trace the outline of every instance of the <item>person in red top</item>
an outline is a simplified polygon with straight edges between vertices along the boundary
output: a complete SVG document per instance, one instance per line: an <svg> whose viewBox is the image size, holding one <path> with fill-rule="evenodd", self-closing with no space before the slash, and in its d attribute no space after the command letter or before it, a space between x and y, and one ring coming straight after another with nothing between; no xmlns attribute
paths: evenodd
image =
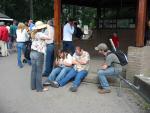
<svg viewBox="0 0 150 113"><path fill-rule="evenodd" d="M112 40L114 44L114 46L117 48L115 49L119 48L119 38L117 34L118 33L113 33Z"/></svg>
<svg viewBox="0 0 150 113"><path fill-rule="evenodd" d="M8 30L4 24L4 22L0 22L0 41L1 55L4 56L8 56L7 45L8 40L9 42L8 31Z"/></svg>

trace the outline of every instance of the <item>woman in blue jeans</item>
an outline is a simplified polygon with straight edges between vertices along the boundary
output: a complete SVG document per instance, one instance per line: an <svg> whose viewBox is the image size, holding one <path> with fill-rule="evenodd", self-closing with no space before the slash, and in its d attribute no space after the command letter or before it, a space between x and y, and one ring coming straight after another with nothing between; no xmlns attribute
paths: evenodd
<svg viewBox="0 0 150 113"><path fill-rule="evenodd" d="M57 66L53 69L48 78L44 83L44 85L48 85L52 83L54 81L58 82L59 81L64 78L67 73L72 69L72 56L70 55L71 54L63 50L58 50L58 55L56 56L58 56L55 61L55 66Z"/></svg>
<svg viewBox="0 0 150 113"><path fill-rule="evenodd" d="M35 23L35 29L31 35L32 39L32 43L31 48L32 49L30 55L32 65L31 76L31 89L33 90L37 90L35 91L40 92L47 91L48 89L47 87L43 87L42 80L42 74L44 59L44 55L46 47L45 39L46 41L48 38L49 37L42 32L42 31L45 27L46 29L46 24L42 23L44 22L38 21Z"/></svg>
<svg viewBox="0 0 150 113"><path fill-rule="evenodd" d="M23 54L22 55L22 51L24 53L25 51L25 42L28 40L29 36L25 28L25 24L23 23L19 23L18 26L16 33L17 35L17 40L16 38L17 44L17 50L18 56L17 54L18 65L21 69L23 66L21 59L21 56L25 54Z"/></svg>

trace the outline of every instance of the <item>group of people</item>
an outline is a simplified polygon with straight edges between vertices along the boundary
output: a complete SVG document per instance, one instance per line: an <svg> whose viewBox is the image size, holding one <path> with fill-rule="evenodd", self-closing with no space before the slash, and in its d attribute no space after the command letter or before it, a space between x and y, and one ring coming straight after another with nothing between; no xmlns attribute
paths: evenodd
<svg viewBox="0 0 150 113"><path fill-rule="evenodd" d="M46 24L41 21L39 21L35 22L35 24L30 20L27 26L26 24L19 22L16 31L17 53L18 53L17 57L18 65L21 69L23 66L23 62L21 57L23 56L24 58L24 52L26 48L26 44L30 39L32 43L31 45L30 60L26 60L32 68L31 71L31 89L36 91L39 92L47 91L49 85L56 88L61 87L65 85L71 80L73 80L73 82L70 88L70 91L75 92L76 92L81 83L82 80L88 75L88 71L89 67L90 57L89 53L79 46L74 46L73 42L72 37L75 31L75 27L74 23L72 19L71 19L64 25L63 30L63 48L58 50L55 50L54 40L54 25L53 20L49 20ZM100 80L100 86L99 93L109 93L111 92L108 81L107 81L106 77L114 75L112 76L118 75L122 70L122 66L121 68L120 62L116 55L109 51L108 47L105 43L101 43L96 47L95 48L100 54L106 57L105 59L105 63L101 65L101 67L98 72L99 82ZM47 77L46 81L41 81L43 76ZM57 54L55 58L54 56L54 50ZM43 69L44 61L45 62L44 71ZM114 34L114 38L116 38L116 34ZM117 41L116 45L119 46L119 45ZM53 59L56 58L55 60Z"/></svg>
<svg viewBox="0 0 150 113"><path fill-rule="evenodd" d="M63 31L63 49L58 50L57 53L54 63L50 61L48 62L49 59L54 58L53 56L49 57L50 56L45 56L45 70L43 74L42 72L43 68L44 56L45 51L47 55L47 53L48 45L44 46L44 42L49 41L52 45L54 36L52 35L49 30L48 31L47 36L45 33L43 29L49 29L47 25L40 21L35 22L35 27L33 33L34 34L31 34L32 39L31 54L30 53L31 59L32 68L31 77L31 89L40 92L47 91L48 89L48 85L57 88L61 87L65 85L71 80L73 80L73 82L70 88L70 91L75 92L76 92L81 83L82 80L88 75L88 71L89 67L90 57L89 53L79 46L74 47L72 40L72 37L74 30L73 20L69 20L64 26ZM106 62L103 64L98 72L99 79L101 87L99 91L99 93L110 93L110 89L109 84L106 78L106 76L117 75L122 71L122 67L119 60L116 55L110 52L106 44L105 43L101 43L96 47L95 48L100 54L106 57ZM42 81L42 76L47 76L47 79L44 81ZM50 36L51 34L53 38ZM52 67L50 65L51 63Z"/></svg>
<svg viewBox="0 0 150 113"><path fill-rule="evenodd" d="M4 57L9 55L9 53L8 49L12 49L14 47L14 43L16 39L16 32L17 28L16 21L14 21L12 25L9 25L9 23L6 24L6 23L2 21L1 23L0 21L0 49L1 47L0 51L1 49L0 53L1 51L1 56Z"/></svg>

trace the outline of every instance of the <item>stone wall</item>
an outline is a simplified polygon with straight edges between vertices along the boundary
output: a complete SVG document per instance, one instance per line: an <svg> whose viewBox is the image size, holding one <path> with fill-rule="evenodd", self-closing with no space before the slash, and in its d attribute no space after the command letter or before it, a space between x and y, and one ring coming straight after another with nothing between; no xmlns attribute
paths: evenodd
<svg viewBox="0 0 150 113"><path fill-rule="evenodd" d="M146 46L144 47L140 47L142 48L136 47L129 47L128 50L128 60L129 62L127 67L126 74L127 79L128 79L132 81L134 80L134 76L137 75L143 74L145 76L150 77L150 46Z"/></svg>

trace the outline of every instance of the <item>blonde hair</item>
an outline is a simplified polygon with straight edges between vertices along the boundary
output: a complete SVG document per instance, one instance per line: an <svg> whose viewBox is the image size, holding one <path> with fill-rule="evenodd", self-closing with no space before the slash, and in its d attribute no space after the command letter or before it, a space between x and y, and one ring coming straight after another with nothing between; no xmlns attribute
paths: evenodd
<svg viewBox="0 0 150 113"><path fill-rule="evenodd" d="M21 33L25 28L25 24L23 23L19 23L18 26L18 28L16 29L21 30Z"/></svg>
<svg viewBox="0 0 150 113"><path fill-rule="evenodd" d="M34 39L35 38L35 34L40 30L33 30L31 33L31 38Z"/></svg>

